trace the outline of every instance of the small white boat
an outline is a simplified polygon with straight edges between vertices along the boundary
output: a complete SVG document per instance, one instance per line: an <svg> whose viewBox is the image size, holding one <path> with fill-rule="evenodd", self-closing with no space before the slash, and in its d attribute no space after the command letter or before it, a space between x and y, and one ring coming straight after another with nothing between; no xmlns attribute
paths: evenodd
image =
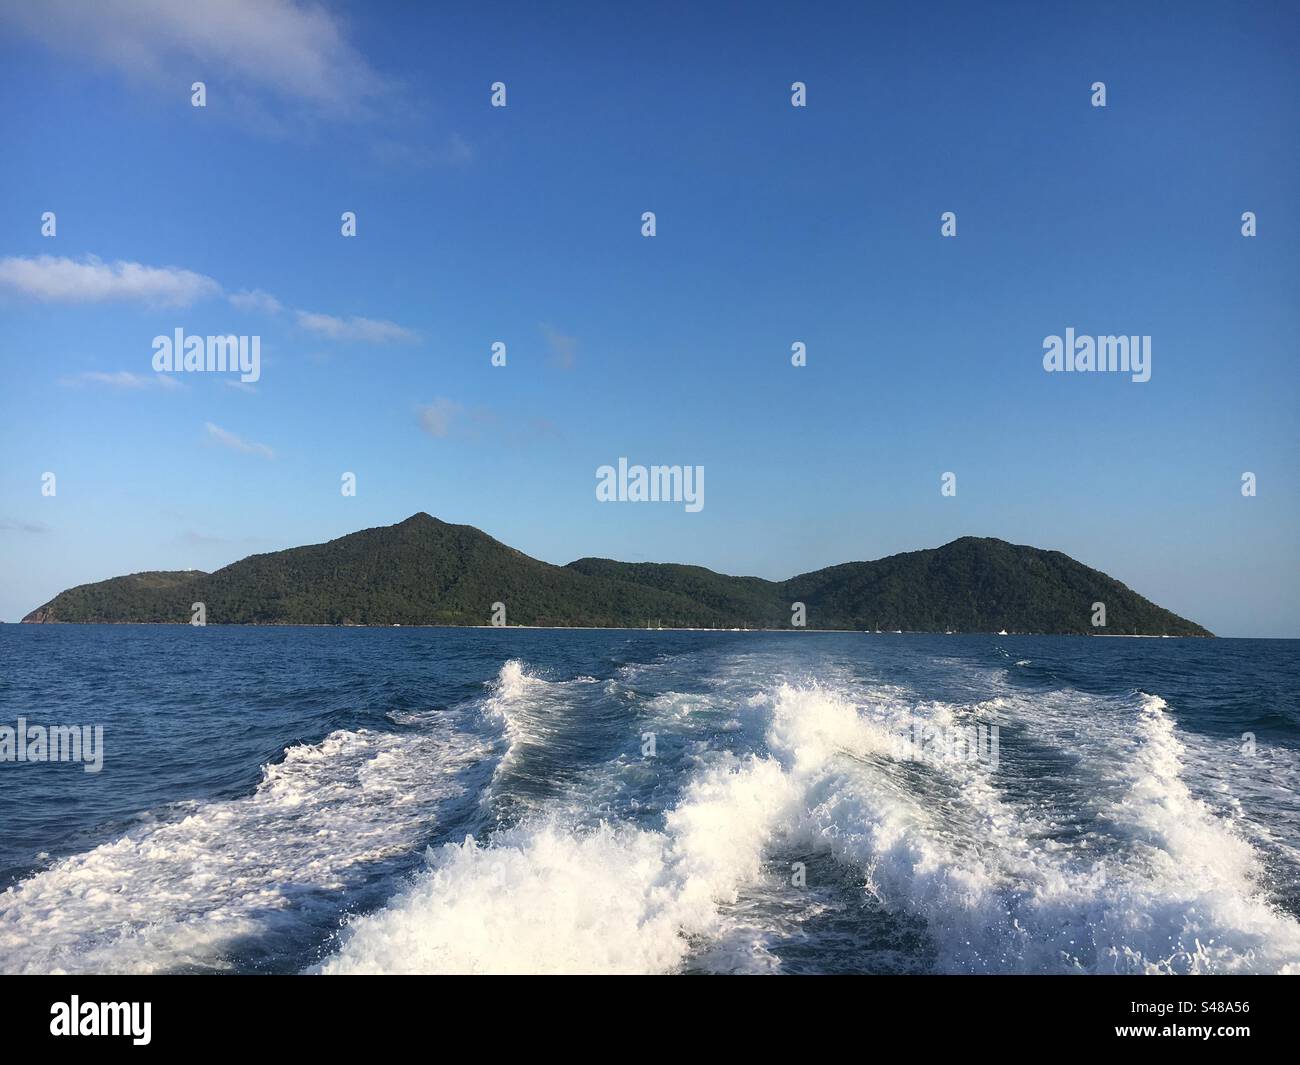
<svg viewBox="0 0 1300 1065"><path fill-rule="evenodd" d="M998 633L999 636L1007 636L1008 634L1007 630L1003 629L1001 629Z"/></svg>

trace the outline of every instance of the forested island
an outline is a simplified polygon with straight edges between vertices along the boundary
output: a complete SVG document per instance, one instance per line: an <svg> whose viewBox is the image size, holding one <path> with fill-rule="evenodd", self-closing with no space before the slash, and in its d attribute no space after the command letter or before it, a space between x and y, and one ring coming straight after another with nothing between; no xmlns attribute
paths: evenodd
<svg viewBox="0 0 1300 1065"><path fill-rule="evenodd" d="M421 512L395 525L364 530L324 543L251 556L215 571L150 571L67 589L23 619L27 623L189 623L195 603L202 603L207 624L362 625L484 625L492 622L495 604L502 604L509 625L550 626L790 629L797 615L793 604L802 603L806 628L880 631L1209 636L1208 630L1152 603L1114 579L1063 554L989 538L964 537L937 548L907 552L872 561L849 562L778 581L724 575L698 566L583 558L560 567L529 557L471 526L448 524ZM1095 603L1105 604L1105 626L1094 626Z"/></svg>

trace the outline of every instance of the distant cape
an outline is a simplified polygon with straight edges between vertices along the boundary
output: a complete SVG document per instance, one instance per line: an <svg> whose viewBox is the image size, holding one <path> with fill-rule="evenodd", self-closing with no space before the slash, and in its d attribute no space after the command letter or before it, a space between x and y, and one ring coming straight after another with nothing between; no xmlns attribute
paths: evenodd
<svg viewBox="0 0 1300 1065"><path fill-rule="evenodd" d="M1059 553L988 538L963 537L940 547L829 567L780 581L723 575L701 567L668 563L628 563L589 557L559 567L530 557L467 525L451 525L421 512L395 525L364 530L324 543L251 556L216 571L149 571L83 585L64 591L23 618L26 623L189 623L193 604L202 603L206 624L399 625L485 625L502 616L508 625L549 626L791 629L801 609L806 628L926 632L1211 636L1205 628L1154 604L1107 575ZM1095 626L1096 604L1104 605L1104 626Z"/></svg>

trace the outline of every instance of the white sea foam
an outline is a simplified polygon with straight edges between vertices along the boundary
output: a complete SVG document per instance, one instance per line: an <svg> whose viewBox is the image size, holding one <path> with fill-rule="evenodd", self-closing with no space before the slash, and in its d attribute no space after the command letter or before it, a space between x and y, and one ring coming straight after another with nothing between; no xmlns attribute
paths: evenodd
<svg viewBox="0 0 1300 1065"><path fill-rule="evenodd" d="M455 775L483 754L483 743L431 722L420 732L335 731L318 744L290 747L280 763L266 766L254 794L233 801L189 803L172 820L149 820L117 840L65 859L0 893L0 969L10 972L155 972L184 967L222 968L228 951L244 937L265 936L294 925L314 906L327 917L338 908L337 893L368 863L409 853L443 802L464 790Z"/></svg>
<svg viewBox="0 0 1300 1065"><path fill-rule="evenodd" d="M715 751L694 755L699 768L659 831L624 824L583 825L574 810L428 853L429 868L386 908L352 923L323 972L664 972L694 963L766 972L781 967L760 913L733 905L741 891L765 899L793 889L763 872L773 847L824 850L861 877L862 889L889 908L924 919L938 969L963 972L1197 972L1292 971L1300 962L1300 925L1268 904L1259 889L1257 855L1231 824L1191 793L1185 778L1185 749L1161 700L1147 696L1107 710L1075 692L1055 692L1044 706L1006 693L968 706L934 701L909 704L898 687L863 688L836 683L780 683L758 695L727 686L729 703L666 692L646 704L666 722L689 722L703 714L766 715L768 756L741 759ZM897 720L918 715L946 729L982 719L1067 744L1060 752L1078 779L1047 781L1036 794L1031 773L1010 787L987 764L918 762L899 755ZM1075 823L1062 824L1048 794L1074 786Z"/></svg>
<svg viewBox="0 0 1300 1065"><path fill-rule="evenodd" d="M586 676L560 681L547 680L533 672L520 660L512 659L504 663L494 681L489 685L490 693L482 707L483 716L501 726L509 746L502 763L507 766L522 755L528 747L547 748L573 723L572 714L578 693L594 692L600 685L597 678Z"/></svg>
<svg viewBox="0 0 1300 1065"><path fill-rule="evenodd" d="M1257 858L1249 845L1190 792L1182 777L1183 748L1161 700L1147 696L1130 719L1131 741L1126 749L1110 736L1110 756L1098 770L1105 779L1097 809L1102 829L1069 842L1037 808L1031 793L1013 801L983 767L964 763L925 767L933 775L922 789L905 785L878 742L874 725L834 692L784 687L777 693L772 731L774 750L807 798L796 833L868 874L872 889L890 906L918 914L928 921L941 968L957 971L1189 972L1292 971L1300 966L1300 925L1268 904L1259 891Z"/></svg>
<svg viewBox="0 0 1300 1065"><path fill-rule="evenodd" d="M770 760L724 757L690 784L680 804L668 814L663 832L601 822L595 828L577 828L554 821L531 822L496 834L486 845L471 840L429 851L429 869L384 910L356 921L346 930L340 952L321 967L325 973L574 973L672 972L688 956L693 938L717 935L722 925L718 904L734 898L738 887L759 874L765 846L774 827L788 817L789 790L780 768Z"/></svg>
<svg viewBox="0 0 1300 1065"><path fill-rule="evenodd" d="M1161 698L1142 693L1126 768L1126 791L1103 812L1132 842L1128 858L1106 889L1107 917L1117 929L1106 946L1120 968L1149 972L1300 972L1300 924L1268 903L1262 888L1259 856L1233 822L1216 814L1203 800L1194 797L1185 779L1185 748Z"/></svg>
<svg viewBox="0 0 1300 1065"><path fill-rule="evenodd" d="M489 783L478 798L483 809L498 818L514 821L546 803L556 792L563 790L574 771L574 757L592 720L583 710L594 711L602 686L595 678L584 676L568 680L548 680L534 673L520 660L512 659L503 664L482 707L482 716L499 728L506 743Z"/></svg>
<svg viewBox="0 0 1300 1065"><path fill-rule="evenodd" d="M585 738L593 723L578 707L592 678L546 680L512 659L502 667L483 706L485 716L499 725L508 744L482 800L486 805L508 797L523 823L494 831L485 842L473 839L428 850L428 868L382 911L349 924L338 954L319 968L325 972L659 972L679 967L695 939L716 933L722 924L717 905L734 897L738 885L757 875L767 837L783 799L782 774L774 762L712 751L700 741L690 743L692 764L705 764L665 819L663 831L592 820L592 810L615 807L622 788L646 770L647 762L621 757L579 773L563 785L544 789L550 799L541 803L528 786L561 746ZM637 704L647 727L681 729L712 708L705 696L667 691ZM599 687L621 722L631 709L623 687L610 691L611 681Z"/></svg>
<svg viewBox="0 0 1300 1065"><path fill-rule="evenodd" d="M502 666L494 683L490 695L483 705L484 716L498 723L503 729L510 746L514 747L531 742L544 742L545 736L541 735L527 715L523 703L530 691L538 691L547 682L526 672L524 665L520 660L511 659ZM508 749L504 761L510 757Z"/></svg>
<svg viewBox="0 0 1300 1065"><path fill-rule="evenodd" d="M792 919L816 923L821 901L783 902L797 888L770 870L773 855L824 853L868 896L927 930L935 967L956 972L1275 972L1300 970L1300 924L1270 905L1232 775L1211 767L1212 747L1178 729L1171 710L1155 695L1107 700L1064 689L1029 695L984 676L968 677L971 702L920 701L899 685L866 685L848 668L824 668L820 682L790 678L749 655L701 691L639 694L588 679L546 681L515 660L504 664L481 708L500 734L475 738L412 720L404 733L335 732L319 745L292 748L245 800L194 804L185 818L143 825L118 841L60 862L0 896L0 968L17 971L156 971L188 966L219 967L238 941L294 927L295 907L337 913L339 889L368 862L409 852L444 802L462 788L456 773L506 745L488 791L525 792L512 826L427 851L427 863L384 908L350 922L321 972L674 972L688 967L777 971ZM942 728L998 723L1004 739L1000 765L912 759L899 749L899 722L918 717ZM593 725L595 712L627 725L628 751L570 772L566 753ZM1276 760L1250 778L1259 788L1282 786L1295 768ZM660 732L661 760L634 754L642 726ZM652 825L626 819L670 805Z"/></svg>

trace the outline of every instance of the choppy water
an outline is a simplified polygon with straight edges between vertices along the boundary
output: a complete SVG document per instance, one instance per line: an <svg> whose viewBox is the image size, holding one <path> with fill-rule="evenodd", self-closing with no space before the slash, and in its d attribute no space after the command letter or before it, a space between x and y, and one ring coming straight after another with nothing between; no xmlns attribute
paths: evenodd
<svg viewBox="0 0 1300 1065"><path fill-rule="evenodd" d="M71 764L0 764L0 971L644 972L1300 972L1300 647L1295 642L749 633L85 626L0 628L0 723L103 724L106 762L98 775ZM957 759L899 744L918 720L946 735L997 725L997 759Z"/></svg>

